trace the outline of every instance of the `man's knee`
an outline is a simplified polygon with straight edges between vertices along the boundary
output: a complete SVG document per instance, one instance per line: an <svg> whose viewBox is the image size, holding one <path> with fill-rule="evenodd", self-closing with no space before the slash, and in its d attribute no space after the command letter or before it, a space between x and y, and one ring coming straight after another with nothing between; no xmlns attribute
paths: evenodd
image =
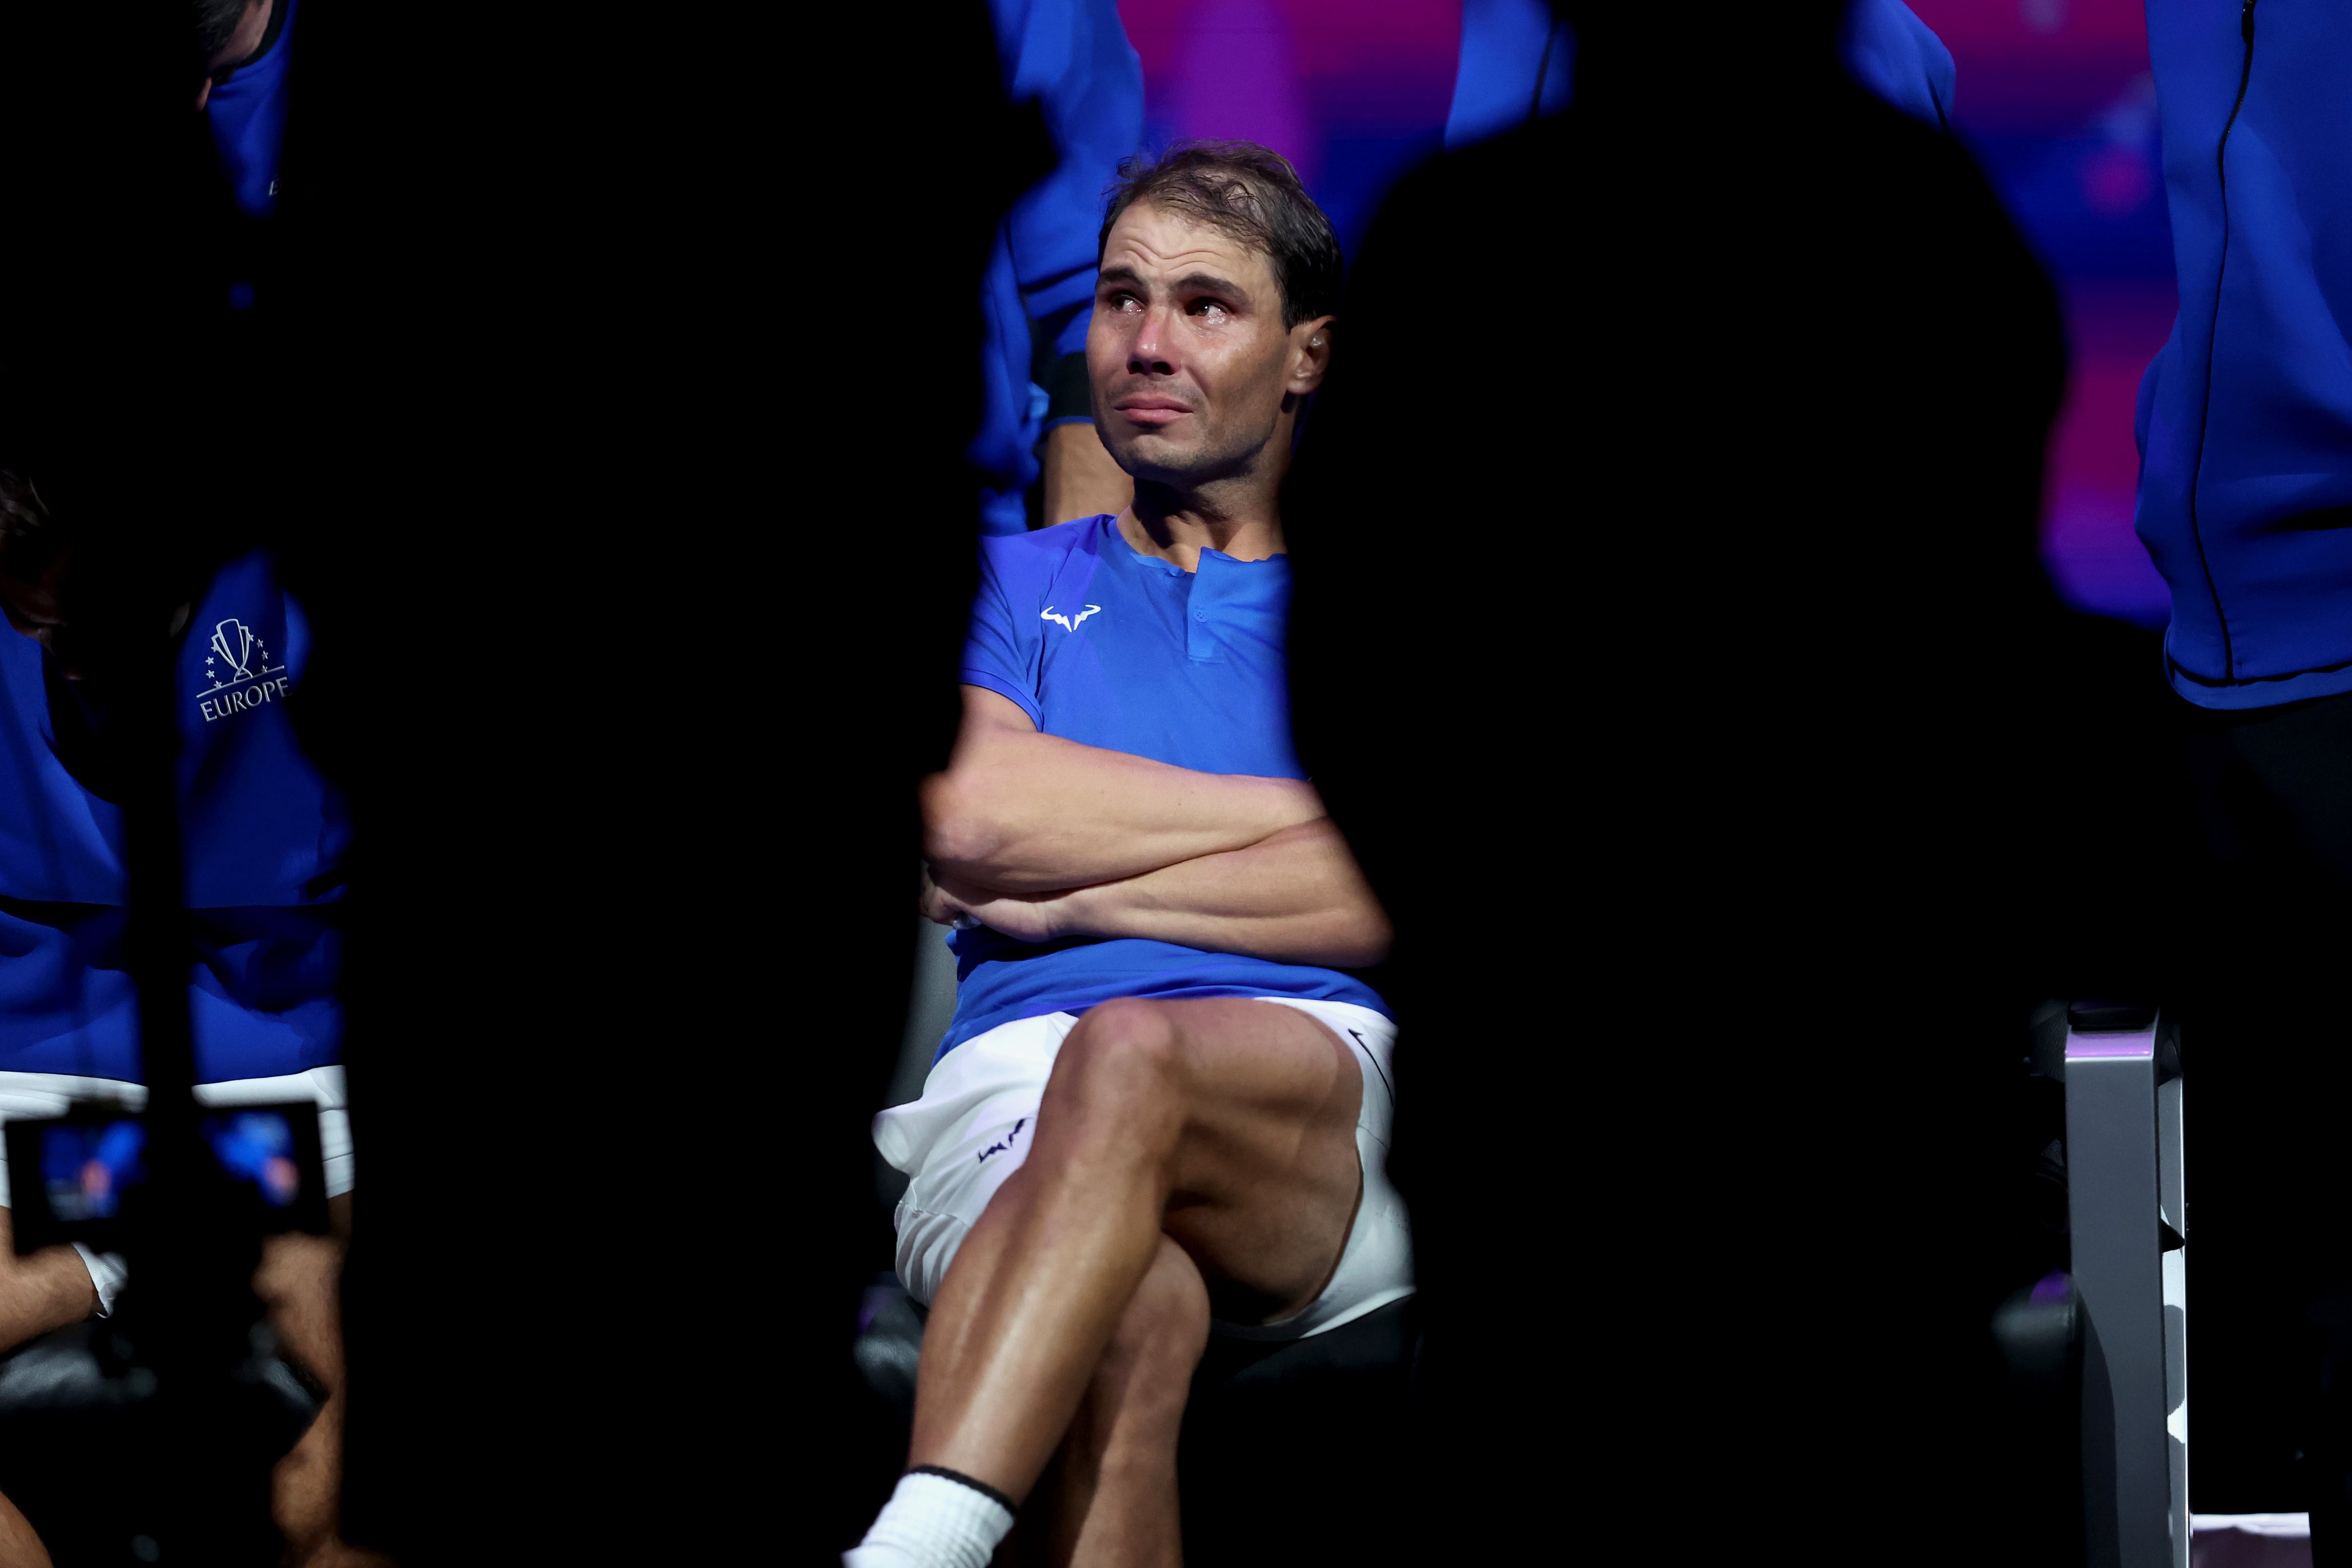
<svg viewBox="0 0 2352 1568"><path fill-rule="evenodd" d="M1047 1100L1066 1104L1091 1128L1125 1139L1139 1151L1171 1144L1182 1125L1182 1037L1163 1005L1130 998L1099 1004L1086 1014L1063 1045L1047 1088Z"/></svg>

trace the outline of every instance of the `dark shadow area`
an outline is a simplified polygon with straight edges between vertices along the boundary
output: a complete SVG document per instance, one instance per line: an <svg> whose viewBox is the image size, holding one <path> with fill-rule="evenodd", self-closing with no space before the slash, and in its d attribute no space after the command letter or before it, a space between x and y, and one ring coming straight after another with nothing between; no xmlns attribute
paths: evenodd
<svg viewBox="0 0 2352 1568"><path fill-rule="evenodd" d="M352 802L345 1053L362 1182L343 1296L351 1373L344 1533L408 1562L713 1560L851 1532L832 1432L858 1417L848 1342L876 1236L864 1134L903 1017L915 778L942 763L955 717L952 662L971 591L979 322L971 300L997 214L1051 159L1039 127L1005 105L980 6L718 21L688 74L614 69L674 46L647 17L594 9L548 21L469 14L452 37L415 37L373 14L323 5L305 13L276 214L259 226L227 221L187 99L184 9L10 23L11 224L5 351L8 404L72 447L136 607L181 595L237 550L267 545L316 637L299 719L304 748ZM792 84L841 71L888 84L889 110L845 144L832 103ZM181 1433L187 1474L232 1478L249 1522L268 1462ZM923 309L919 353L877 353L876 321Z"/></svg>
<svg viewBox="0 0 2352 1568"><path fill-rule="evenodd" d="M1706 26L1580 8L1577 100L1567 113L1431 164L1393 194L1355 266L1343 353L1286 497L1299 571L1292 675L1302 753L1397 921L1401 1120L1393 1169L1412 1204L1427 1335L1409 1473L1425 1551L1533 1552L1557 1533L1505 1500L1556 1496L1562 1431L1585 1458L1578 1489L1620 1514L1671 1514L1684 1553L1736 1557L1765 1521L1817 1510L1838 1524L1807 1547L1823 1561L2069 1561L2081 1505L2053 1400L2018 1393L1991 1332L1996 1309L2063 1258L2032 1196L2053 1102L2027 1083L2025 1013L2048 986L2144 973L2181 829L2161 758L2161 668L2137 634L2064 611L2034 559L2042 461L2064 357L2051 288L1961 148L1869 98L1836 70L1832 5ZM1551 923L1557 958L1538 966L1497 963L1495 916ZM1521 1339L1555 1347L1498 1379L1490 1348ZM2069 797L2084 768L2121 780L2095 801Z"/></svg>

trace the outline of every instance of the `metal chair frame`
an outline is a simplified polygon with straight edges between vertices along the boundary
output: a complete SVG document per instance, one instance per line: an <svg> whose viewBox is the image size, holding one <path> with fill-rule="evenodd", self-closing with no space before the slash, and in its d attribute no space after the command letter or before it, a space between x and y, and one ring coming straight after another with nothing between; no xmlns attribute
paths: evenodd
<svg viewBox="0 0 2352 1568"><path fill-rule="evenodd" d="M2065 1052L2066 1143L2073 1277L2078 1299L2083 1351L2082 1430L2087 1559L2093 1568L2189 1568L2190 1542L2187 1468L2186 1241L2181 1079L2176 1034L2168 1021L2154 1011L2079 1005L2070 1010Z"/></svg>

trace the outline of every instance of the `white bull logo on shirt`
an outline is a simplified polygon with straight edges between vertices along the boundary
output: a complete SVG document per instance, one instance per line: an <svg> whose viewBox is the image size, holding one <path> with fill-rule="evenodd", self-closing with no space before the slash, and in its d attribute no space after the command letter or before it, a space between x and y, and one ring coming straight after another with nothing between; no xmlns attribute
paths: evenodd
<svg viewBox="0 0 2352 1568"><path fill-rule="evenodd" d="M1077 626L1102 608L1097 605L1087 605L1074 619L1056 613L1051 605L1046 606L1041 616L1042 619L1057 623L1063 626L1066 631L1074 631Z"/></svg>

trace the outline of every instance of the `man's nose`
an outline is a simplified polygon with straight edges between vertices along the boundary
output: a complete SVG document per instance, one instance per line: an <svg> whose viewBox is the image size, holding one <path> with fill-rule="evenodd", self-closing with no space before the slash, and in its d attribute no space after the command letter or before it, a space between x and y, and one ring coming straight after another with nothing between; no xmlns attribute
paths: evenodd
<svg viewBox="0 0 2352 1568"><path fill-rule="evenodd" d="M1169 341L1170 312L1165 307L1154 306L1147 310L1130 344L1127 368L1130 374L1171 374L1174 372L1172 347Z"/></svg>

